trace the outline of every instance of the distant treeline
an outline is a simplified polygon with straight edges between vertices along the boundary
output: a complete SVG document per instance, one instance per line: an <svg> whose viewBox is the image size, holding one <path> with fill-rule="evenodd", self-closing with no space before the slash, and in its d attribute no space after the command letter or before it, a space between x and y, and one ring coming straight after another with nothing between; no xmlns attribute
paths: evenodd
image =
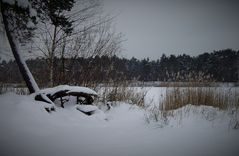
<svg viewBox="0 0 239 156"><path fill-rule="evenodd" d="M107 56L97 56L93 58L71 58L65 59L55 58L54 64L54 81L55 85L60 84L75 84L86 85L92 83L118 82L119 81L133 80L142 81L189 81L190 78L195 78L200 77L200 75L212 80L219 82L238 82L239 74L239 51L228 49L224 50L216 51L210 53L206 53L193 57L185 54L176 56L174 55L166 56L164 53L159 60L155 60L144 59L140 60L135 58L128 59L115 56L111 57ZM43 86L47 85L49 81L49 72L47 60L45 59L36 58L27 61L27 63L38 83ZM17 67L15 61L1 61L0 72L0 82L5 83L23 83Z"/></svg>

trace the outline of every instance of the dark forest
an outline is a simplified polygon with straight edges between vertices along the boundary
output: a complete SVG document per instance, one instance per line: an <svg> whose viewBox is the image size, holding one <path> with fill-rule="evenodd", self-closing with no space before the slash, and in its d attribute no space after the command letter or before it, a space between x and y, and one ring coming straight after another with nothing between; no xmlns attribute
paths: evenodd
<svg viewBox="0 0 239 156"><path fill-rule="evenodd" d="M176 56L172 55L167 56L164 54L158 60L149 60L148 58L140 60L135 58L128 59L115 56L111 57L107 56L84 58L77 58L75 59L67 58L62 59L58 58L54 58L54 85L61 84L73 84L86 85L90 83L96 83L94 84L121 81L142 81L146 82L151 81L162 81L167 82L178 81L187 82L189 77L197 77L200 73L216 82L238 82L239 72L239 51L228 49L205 53L193 57L185 54ZM42 86L47 86L49 79L49 73L47 61L46 59L38 58L27 60L27 63L38 83ZM9 60L8 62L2 59L0 69L0 81L4 83L23 83L15 61Z"/></svg>

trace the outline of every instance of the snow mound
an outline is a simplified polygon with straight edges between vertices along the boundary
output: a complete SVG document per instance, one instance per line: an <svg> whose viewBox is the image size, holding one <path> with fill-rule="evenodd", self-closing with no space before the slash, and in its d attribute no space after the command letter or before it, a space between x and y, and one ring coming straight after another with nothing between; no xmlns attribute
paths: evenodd
<svg viewBox="0 0 239 156"><path fill-rule="evenodd" d="M81 111L86 112L96 111L98 108L98 107L91 105L79 105L78 104L77 109Z"/></svg>
<svg viewBox="0 0 239 156"><path fill-rule="evenodd" d="M28 156L50 156L54 155L61 156L88 156L120 156L124 155L131 156L156 156L160 155L167 156L175 155L180 156L191 155L195 156L208 155L226 156L224 155L238 156L239 152L238 146L239 142L239 130L228 130L228 127L219 127L212 125L211 121L206 120L195 114L183 117L186 122L181 126L157 128L155 123L147 124L145 118L145 110L133 105L122 103L117 104L111 109L104 113L100 110L96 110L98 113L88 116L76 109L76 105L69 106L65 108L60 108L52 113L47 113L42 106L45 103L33 100L33 96L22 96L11 93L0 95L0 156L17 156L21 155ZM221 116L222 113L210 108L204 107L206 115L210 111L216 111L217 117ZM229 123L223 115L224 120L220 120L222 126ZM186 111L190 106L178 110L178 113ZM193 107L192 112L193 114L193 109L202 111L202 107ZM209 119L213 118L210 115Z"/></svg>
<svg viewBox="0 0 239 156"><path fill-rule="evenodd" d="M99 95L95 92L95 91L89 88L85 87L74 86L64 85L60 85L52 88L48 88L40 90L39 93L44 93L52 95L56 94L57 92L64 91L68 91L65 93L75 93L73 92L83 93L95 96Z"/></svg>

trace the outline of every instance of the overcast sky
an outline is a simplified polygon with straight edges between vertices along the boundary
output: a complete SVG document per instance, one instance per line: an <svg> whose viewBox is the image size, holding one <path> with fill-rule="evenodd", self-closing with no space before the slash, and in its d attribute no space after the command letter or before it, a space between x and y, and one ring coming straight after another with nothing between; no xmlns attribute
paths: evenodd
<svg viewBox="0 0 239 156"><path fill-rule="evenodd" d="M222 49L231 48L235 50L239 50L239 0L104 0L104 10L113 16L118 15L115 20L116 31L121 32L125 35L123 45L123 56L128 58L135 57L140 59L148 57L151 59L159 59L164 52L166 55L175 54L179 54L186 53L194 56L204 52L209 52ZM2 36L0 40L1 45L4 45ZM3 51L4 46L1 46L1 50ZM4 58L6 55L0 55Z"/></svg>
<svg viewBox="0 0 239 156"><path fill-rule="evenodd" d="M116 20L116 30L122 32L125 36L126 41L123 43L124 49L123 56L142 58L148 57L152 59L157 59L164 53L168 55L171 54L180 54L184 53L192 55L197 55L204 52L208 52L221 49L230 48L237 50L239 49L239 0L117 0L104 0L104 7L106 11L115 14L119 14Z"/></svg>

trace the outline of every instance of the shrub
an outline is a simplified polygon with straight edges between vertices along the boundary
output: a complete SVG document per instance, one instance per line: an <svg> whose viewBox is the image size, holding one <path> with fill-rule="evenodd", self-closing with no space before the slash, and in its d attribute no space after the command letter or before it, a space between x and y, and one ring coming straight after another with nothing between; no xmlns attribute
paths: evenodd
<svg viewBox="0 0 239 156"><path fill-rule="evenodd" d="M158 122L160 126L164 126L168 124L170 119L176 120L180 122L183 116L187 116L190 112L195 111L191 109L197 107L190 107L193 106L211 106L215 108L214 110L219 109L227 111L231 119L229 126L235 129L239 128L238 114L239 114L238 110L239 106L239 92L237 87L226 88L224 87L210 87L213 82L215 81L211 81L209 77L202 76L204 75L200 73L198 77L190 78L186 86L182 87L180 82L176 82L172 83L166 88L166 92L165 96L162 96L160 101L158 107L154 106L149 108L146 115L146 121L150 123L150 120ZM204 109L197 109L202 116L206 116L206 120L211 120L211 117L215 116L215 112L210 111L205 114L205 110L207 110L207 107L200 107ZM182 107L184 109L178 109Z"/></svg>
<svg viewBox="0 0 239 156"><path fill-rule="evenodd" d="M101 99L100 97L99 101L104 103L111 102L118 102L116 101L125 102L130 104L134 104L140 107L145 107L145 105L144 101L147 91L145 90L138 90L137 88L133 87L129 87L129 86L128 82L119 82L117 83L113 83L105 85L104 86L97 89L100 94Z"/></svg>
<svg viewBox="0 0 239 156"><path fill-rule="evenodd" d="M227 89L219 87L187 87L183 88L177 87L173 87L171 88L167 88L166 91L166 95L162 101L161 102L160 106L161 106L160 110L173 110L184 106L188 104L199 106L202 105L217 107L221 109L226 109L229 107L238 107L239 105L239 92L234 88Z"/></svg>

